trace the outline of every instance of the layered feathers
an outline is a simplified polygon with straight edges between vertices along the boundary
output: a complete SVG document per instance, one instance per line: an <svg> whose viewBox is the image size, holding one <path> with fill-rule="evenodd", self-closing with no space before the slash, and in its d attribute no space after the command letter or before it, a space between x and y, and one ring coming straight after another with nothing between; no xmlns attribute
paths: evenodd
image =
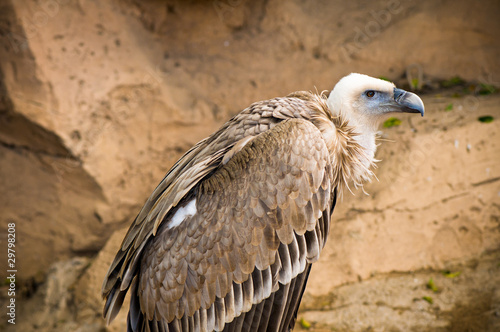
<svg viewBox="0 0 500 332"><path fill-rule="evenodd" d="M331 216L338 193L351 181L358 185L370 178L372 160L356 138L358 134L341 115L331 115L325 96L304 92L298 92L285 97L255 103L227 122L221 129L192 148L175 164L150 197L131 226L104 281L102 292L106 300L104 315L109 323L120 309L125 294L130 290L131 300L128 321L129 331L244 331L287 331L292 328L311 264L318 259L328 234ZM187 216L179 225L171 227L173 214L196 198L196 214Z"/></svg>

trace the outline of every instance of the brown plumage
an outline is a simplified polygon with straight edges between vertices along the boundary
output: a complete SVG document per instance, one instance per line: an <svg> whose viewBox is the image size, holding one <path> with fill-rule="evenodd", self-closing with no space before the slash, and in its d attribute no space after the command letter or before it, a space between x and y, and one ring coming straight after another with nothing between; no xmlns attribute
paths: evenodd
<svg viewBox="0 0 500 332"><path fill-rule="evenodd" d="M131 226L104 281L102 292L106 300L104 315L109 323L119 311L125 295L130 290L131 298L128 320L128 331L287 331L293 328L297 311L312 263L317 260L328 236L331 215L338 195L350 180L358 185L370 178L374 154L360 129L366 129L375 140L372 128L355 127L343 111L335 110L335 89L329 98L305 92L298 92L285 97L255 103L231 119L216 132L193 147L175 164L150 197ZM393 100L401 94L391 84L370 78L381 93L390 93ZM363 93L367 88L361 84L355 89L350 93ZM406 102L407 111L414 111L419 108Z"/></svg>

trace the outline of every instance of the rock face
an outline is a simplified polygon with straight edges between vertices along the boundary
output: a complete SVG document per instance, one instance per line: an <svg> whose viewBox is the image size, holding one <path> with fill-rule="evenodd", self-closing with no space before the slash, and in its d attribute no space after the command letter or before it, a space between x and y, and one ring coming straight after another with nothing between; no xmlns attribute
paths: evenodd
<svg viewBox="0 0 500 332"><path fill-rule="evenodd" d="M127 227L162 176L182 153L253 101L285 95L295 90L331 89L337 80L349 72L360 72L435 91L435 82L458 76L487 90L500 83L499 3L491 1L478 6L470 1L349 1L169 1L112 0L108 1L19 0L0 3L0 211L0 232L5 240L8 223L16 223L16 264L19 288L34 284L38 290L25 304L28 309L60 297L62 302L51 305L61 311L45 311L24 321L24 330L49 330L63 328L95 330L104 323L99 319L99 290L101 281L122 237L114 231ZM384 129L382 137L395 142L383 142L377 158L382 159L376 174L380 180L365 186L370 196L346 193L336 209L330 239L320 261L313 269L307 291L311 299L335 292L339 285L386 274L427 269L439 269L477 259L500 249L500 197L499 96L478 96L469 90L467 95L457 98L433 92L425 96L426 118L417 119L402 118L402 126ZM493 115L493 123L477 122L478 116ZM0 260L0 270L7 270L7 260ZM110 329L118 329L122 317ZM50 280L60 280L55 289Z"/></svg>

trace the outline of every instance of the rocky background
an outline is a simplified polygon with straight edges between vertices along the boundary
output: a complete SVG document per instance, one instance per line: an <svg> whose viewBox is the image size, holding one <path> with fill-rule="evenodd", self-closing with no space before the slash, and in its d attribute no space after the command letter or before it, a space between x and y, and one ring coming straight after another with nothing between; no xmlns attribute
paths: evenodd
<svg viewBox="0 0 500 332"><path fill-rule="evenodd" d="M181 154L251 102L284 95L297 90L329 90L344 74L358 72L386 78L421 95L426 105L426 117L399 116L395 126L382 127L377 179L365 187L366 195L360 190L345 193L335 212L331 233L320 262L314 266L299 316L298 329L320 331L500 331L500 95L496 92L500 84L500 3L496 1L421 1L399 0L356 1L210 0L202 1L146 0L1 0L0 5L0 243L0 275L7 275L8 224L16 224L16 326L7 322L9 279L0 287L1 316L0 331L124 331L125 309L109 327L101 318L100 284L127 228L154 187Z"/></svg>

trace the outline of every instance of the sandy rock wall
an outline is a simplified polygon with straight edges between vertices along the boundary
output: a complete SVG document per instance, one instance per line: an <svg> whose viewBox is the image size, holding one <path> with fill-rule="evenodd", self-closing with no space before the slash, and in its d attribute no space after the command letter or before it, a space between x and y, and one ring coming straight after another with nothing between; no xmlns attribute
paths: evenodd
<svg viewBox="0 0 500 332"><path fill-rule="evenodd" d="M496 35L500 28L498 1L486 1L479 6L469 1L284 1L143 1L19 0L0 3L0 216L0 234L5 234L7 223L15 222L18 236L18 275L20 284L31 281L40 287L53 263L83 256L91 260L76 278L68 302L75 308L87 308L83 318L73 314L72 320L98 319L99 284L122 237L116 235L97 256L113 232L128 225L167 170L184 151L219 127L225 120L254 101L284 95L297 90L329 90L340 77L353 71L390 78L402 86L409 84L404 74L419 78L418 85L425 84L427 115L422 119L404 117L401 126L383 130L384 143L378 154L380 161L376 181L365 188L370 195L346 193L335 212L335 223L326 249L311 278L308 289L312 297L333 291L338 285L382 273L444 267L451 262L470 260L499 247L499 171L498 121L488 124L477 122L478 115L489 114L498 118L498 97L436 95L436 81L457 76L476 84L500 85L500 46ZM0 260L0 270L5 270L5 260ZM455 105L451 111L445 111L449 104ZM50 331L50 319L44 324Z"/></svg>

